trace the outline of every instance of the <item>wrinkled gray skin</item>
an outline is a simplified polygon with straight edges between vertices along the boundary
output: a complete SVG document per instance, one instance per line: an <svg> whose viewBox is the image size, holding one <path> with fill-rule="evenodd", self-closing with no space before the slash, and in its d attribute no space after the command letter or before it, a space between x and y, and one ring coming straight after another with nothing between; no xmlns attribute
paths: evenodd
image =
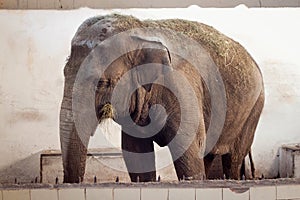
<svg viewBox="0 0 300 200"><path fill-rule="evenodd" d="M169 147L171 154L175 158L174 165L178 178L187 177L198 180L204 178L208 171L215 155L222 155L223 169L227 178L240 179L240 170L244 157L249 153L255 131L264 103L264 93L262 77L257 65L241 46L236 44L242 53L239 59L244 61L247 65L239 67L246 70L238 70L222 65L223 61L219 56L210 51L211 56L217 65L225 84L227 103L226 119L222 133L217 143L205 158L201 158L205 149L206 133L210 121L211 109L209 93L201 77L189 63L182 60L169 52L167 47L160 43L151 41L141 35L140 38L131 37L118 46L110 47L105 51L113 52L117 49L133 46L137 48L146 45L151 46L156 49L142 49L127 53L113 62L101 77L97 77L98 82L95 97L95 108L98 118L102 114L98 112L105 103L109 103L115 85L126 72L137 66L149 63L158 63L170 66L175 69L181 71L191 84L197 96L198 105L191 105L189 97L185 97L184 105L180 105L175 95L169 89L157 84L140 85L130 98L129 112L133 121L140 126L145 126L150 123L149 110L155 104L163 105L168 116L164 128L157 134L147 138L138 138L122 131L122 146L124 159L132 181L148 181L156 180L154 147L153 142L161 146L168 146L170 141L174 138L178 130L181 115L179 106L187 106L197 110L200 114L196 136L183 154L177 159L177 151L185 141L179 141L174 145ZM82 181L84 176L87 147L90 136L97 126L97 121L89 122L83 128L86 134L78 136L78 128L74 123L74 106L72 109L72 92L85 90L85 86L74 88L74 83L80 65L95 46L118 31L113 28L111 22L115 20L112 16L104 18L93 18L87 21L80 27L72 41L71 55L64 69L65 80L64 95L62 102L60 116L60 135L63 158L64 176L64 182L73 183ZM155 81L163 72L159 70L152 70L153 73L149 75L151 80ZM147 157L131 155L125 152L148 153ZM141 169L154 169L149 172L135 173L136 168ZM122 125L122 112L115 120ZM180 92L180 83L174 81L174 86ZM152 123L161 123L155 117L159 118L159 114L153 118ZM136 77L136 84L145 77ZM249 84L240 84L241 80Z"/></svg>

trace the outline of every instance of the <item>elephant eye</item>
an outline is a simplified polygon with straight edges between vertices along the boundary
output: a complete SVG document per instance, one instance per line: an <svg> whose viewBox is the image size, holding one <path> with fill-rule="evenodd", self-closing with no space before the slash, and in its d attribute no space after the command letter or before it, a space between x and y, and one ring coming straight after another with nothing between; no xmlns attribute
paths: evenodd
<svg viewBox="0 0 300 200"><path fill-rule="evenodd" d="M97 87L98 89L102 88L110 86L109 85L109 81L105 79L100 79L98 82Z"/></svg>

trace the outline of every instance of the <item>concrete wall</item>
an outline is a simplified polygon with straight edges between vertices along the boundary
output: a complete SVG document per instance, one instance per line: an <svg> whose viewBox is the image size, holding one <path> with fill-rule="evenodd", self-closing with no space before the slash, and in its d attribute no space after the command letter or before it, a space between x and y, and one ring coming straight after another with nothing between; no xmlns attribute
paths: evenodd
<svg viewBox="0 0 300 200"><path fill-rule="evenodd" d="M230 0L232 1L224 0L187 0L183 1L179 0L167 0L163 1L157 0L148 1L132 0L128 0L124 1L118 0L113 1L109 0L49 0L0 0L0 8L9 9L71 9L83 7L98 8L102 9L123 8L183 8L187 7L191 5L197 5L201 7L234 7L240 4L244 4L250 7L300 7L300 0Z"/></svg>
<svg viewBox="0 0 300 200"><path fill-rule="evenodd" d="M95 15L116 12L134 15L144 19L149 18L182 18L201 21L215 27L224 33L238 41L246 47L261 67L265 81L266 91L266 105L258 128L253 147L254 158L257 169L259 175L263 174L267 177L276 177L278 173L278 149L283 144L299 142L300 138L299 130L300 106L300 65L299 61L300 43L299 39L300 31L300 8L290 9L286 8L278 9L248 9L242 6L234 9L201 9L194 6L187 9L154 9L104 10L83 9L70 11L40 11L0 10L0 17L0 112L0 182L14 182L16 176L20 182L29 182L39 175L39 158L41 151L60 148L59 140L58 121L60 105L63 91L63 68L70 51L70 42L79 25L87 18ZM91 147L100 147L104 145L101 139L94 138Z"/></svg>

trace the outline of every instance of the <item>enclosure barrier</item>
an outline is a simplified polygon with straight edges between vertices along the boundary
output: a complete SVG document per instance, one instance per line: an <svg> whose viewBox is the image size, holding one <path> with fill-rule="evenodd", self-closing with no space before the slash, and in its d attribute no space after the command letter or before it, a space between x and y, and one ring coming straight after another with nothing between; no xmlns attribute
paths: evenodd
<svg viewBox="0 0 300 200"><path fill-rule="evenodd" d="M110 200L192 200L276 200L291 200L300 199L300 179L275 179L273 180L252 180L244 181L222 180L200 181L192 182L188 181L161 183L157 182L153 183L112 183L90 184L62 184L50 185L46 184L8 185L0 185L0 200L87 200L97 200L101 199Z"/></svg>

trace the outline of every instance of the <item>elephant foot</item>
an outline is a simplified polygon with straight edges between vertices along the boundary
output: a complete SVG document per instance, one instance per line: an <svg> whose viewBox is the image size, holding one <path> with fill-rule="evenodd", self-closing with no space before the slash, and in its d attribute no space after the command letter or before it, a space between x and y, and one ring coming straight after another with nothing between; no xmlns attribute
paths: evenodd
<svg viewBox="0 0 300 200"><path fill-rule="evenodd" d="M78 177L74 177L66 176L65 174L64 178L63 183L79 183L83 182L83 176Z"/></svg>
<svg viewBox="0 0 300 200"><path fill-rule="evenodd" d="M156 173L154 170L153 172L141 173L129 173L131 181L134 182L155 182L156 180Z"/></svg>
<svg viewBox="0 0 300 200"><path fill-rule="evenodd" d="M222 161L223 171L227 179L231 179L240 180L241 178L241 169L243 161L243 158L236 159L236 158L234 159L231 154L225 154L223 155L222 156Z"/></svg>
<svg viewBox="0 0 300 200"><path fill-rule="evenodd" d="M204 164L204 160L201 158L194 156L188 156L185 154L174 162L174 164L178 180L202 180L206 179L205 169Z"/></svg>

